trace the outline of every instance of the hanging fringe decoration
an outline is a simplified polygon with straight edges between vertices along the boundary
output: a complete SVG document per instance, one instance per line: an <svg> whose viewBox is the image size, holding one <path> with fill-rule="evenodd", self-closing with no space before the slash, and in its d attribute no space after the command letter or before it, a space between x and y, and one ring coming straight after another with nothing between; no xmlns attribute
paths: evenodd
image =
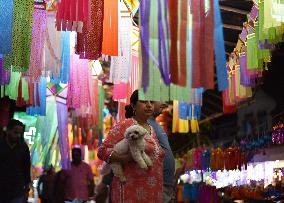
<svg viewBox="0 0 284 203"><path fill-rule="evenodd" d="M193 59L192 68L192 87L195 88L203 87L207 89L214 89L214 51L213 53L214 41L212 34L214 30L214 4L213 0L210 0L210 6L205 13L205 8L204 1L191 1L191 12L193 16L193 43L192 45L194 48L192 59ZM203 56L206 56L206 60L204 60Z"/></svg>
<svg viewBox="0 0 284 203"><path fill-rule="evenodd" d="M86 107L90 106L91 103L90 98L90 89L89 91L90 78L91 74L88 65L88 61L86 60L81 60L78 55L73 54L72 56L71 54L70 75L70 80L68 84L68 94L67 103L69 108L74 108L78 109L81 107Z"/></svg>
<svg viewBox="0 0 284 203"><path fill-rule="evenodd" d="M30 61L31 44L32 36L32 24L33 20L34 2L33 0L28 0L24 1L20 0L14 0L13 20L12 43L12 49L11 53L5 56L5 68L10 70L12 65L14 71L26 72L29 67Z"/></svg>
<svg viewBox="0 0 284 203"><path fill-rule="evenodd" d="M141 55L140 60L142 60L142 85L144 92L146 92L148 88L149 84L149 51L150 53L149 47L149 43L150 33L149 29L150 17L151 1L149 0L145 0L140 3L140 13L139 11L140 17L140 30L141 46L140 51Z"/></svg>
<svg viewBox="0 0 284 203"><path fill-rule="evenodd" d="M173 103L173 115L172 128L172 132L175 133L175 132L182 133L187 133L189 130L189 122L190 121L186 120L179 119L178 114L179 116L178 101L174 100Z"/></svg>
<svg viewBox="0 0 284 203"><path fill-rule="evenodd" d="M33 82L34 86L33 95L32 95L34 103L30 105L33 105L29 107L28 107L26 111L27 114L30 115L38 115L45 116L46 114L46 94L47 82L45 77L41 77L39 81L40 82L35 81ZM33 81L31 78L29 82Z"/></svg>
<svg viewBox="0 0 284 203"><path fill-rule="evenodd" d="M218 0L214 0L214 46L215 54L216 70L217 74L218 90L222 91L228 88L228 82L227 78L228 78L226 67L225 47L224 42L223 27L221 15L219 6L219 2Z"/></svg>
<svg viewBox="0 0 284 203"><path fill-rule="evenodd" d="M171 43L169 56L170 64L171 82L178 85L182 86L186 86L187 66L186 57L187 45L186 40L187 42L187 25L188 13L187 15L188 9L188 0L177 1L173 0L169 0L169 21L170 33ZM178 33L180 34L178 37ZM180 12L180 17L179 15Z"/></svg>
<svg viewBox="0 0 284 203"><path fill-rule="evenodd" d="M62 51L61 44L61 32L56 31L56 29L54 25L54 20L55 16L54 12L48 12L47 15L46 29L45 34L46 34L45 39L46 39L45 44L45 49L44 51L45 55L44 72L46 76L48 76L59 77L60 73L61 61L61 49Z"/></svg>
<svg viewBox="0 0 284 203"><path fill-rule="evenodd" d="M0 55L0 85L4 85L9 84L10 80L10 71L6 70L3 65L4 65L3 57L4 56Z"/></svg>
<svg viewBox="0 0 284 203"><path fill-rule="evenodd" d="M61 161L62 170L63 169L69 169L70 167L70 152L68 134L68 109L67 105L59 102L57 102L57 110L58 128L58 132L59 136L58 140L60 149Z"/></svg>
<svg viewBox="0 0 284 203"><path fill-rule="evenodd" d="M70 36L70 32L62 32L61 35L61 45L62 49L61 54L61 60L60 77L60 81L65 84L66 84L69 82L70 76L70 40L71 40Z"/></svg>
<svg viewBox="0 0 284 203"><path fill-rule="evenodd" d="M46 20L46 10L44 10L34 9L33 17L32 38L31 51L29 69L24 74L24 76L28 76L32 78L32 79L39 80L40 77L42 73L43 67L43 55L45 38Z"/></svg>
<svg viewBox="0 0 284 203"><path fill-rule="evenodd" d="M90 26L84 26L83 28L83 32L77 34L76 54L79 54L81 59L90 59L94 60L98 59L101 55L102 50L103 32L103 27L104 5L104 1L102 0L90 0Z"/></svg>
<svg viewBox="0 0 284 203"><path fill-rule="evenodd" d="M73 31L82 32L82 28L84 27L88 27L90 22L89 19L89 9L90 11L89 5L89 1L87 0L82 0L78 1L74 0L61 0L57 5L56 22L56 26L58 31Z"/></svg>
<svg viewBox="0 0 284 203"><path fill-rule="evenodd" d="M12 36L13 10L14 10L13 1L11 0L0 0L0 6L1 4L0 11L0 17L1 15L0 22L0 28L1 32L0 39L0 55L10 54L12 50Z"/></svg>
<svg viewBox="0 0 284 203"><path fill-rule="evenodd" d="M118 56L118 14L119 8L118 10L119 1L117 0L112 0L108 1L104 1L104 7L103 26L103 33L102 52L103 54L111 56Z"/></svg>

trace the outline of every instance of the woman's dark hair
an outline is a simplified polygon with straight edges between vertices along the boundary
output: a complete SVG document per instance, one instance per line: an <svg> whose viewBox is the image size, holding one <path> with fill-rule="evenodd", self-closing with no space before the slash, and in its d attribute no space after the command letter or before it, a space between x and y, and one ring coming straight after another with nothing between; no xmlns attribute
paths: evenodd
<svg viewBox="0 0 284 203"><path fill-rule="evenodd" d="M134 110L132 106L132 105L136 105L136 104L138 100L138 90L135 90L132 94L130 98L130 104L125 106L125 118L132 118L134 115Z"/></svg>

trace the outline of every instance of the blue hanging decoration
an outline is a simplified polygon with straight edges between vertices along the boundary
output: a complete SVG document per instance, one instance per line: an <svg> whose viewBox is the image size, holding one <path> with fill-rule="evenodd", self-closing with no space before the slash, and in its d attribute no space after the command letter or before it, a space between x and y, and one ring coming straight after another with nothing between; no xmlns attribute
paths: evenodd
<svg viewBox="0 0 284 203"><path fill-rule="evenodd" d="M185 102L180 102L179 101L178 106L179 119L187 120L188 118L188 107L189 107L187 103Z"/></svg>
<svg viewBox="0 0 284 203"><path fill-rule="evenodd" d="M29 115L38 115L45 116L46 114L46 88L47 84L46 79L45 77L41 77L40 80L38 89L40 102L39 106L33 106L29 107L26 109L26 113ZM36 101L36 96L37 98L36 92L37 94L36 87L36 81L34 84L34 101Z"/></svg>
<svg viewBox="0 0 284 203"><path fill-rule="evenodd" d="M222 22L219 5L219 0L214 0L214 31L215 57L217 73L218 89L220 91L222 91L228 88L228 76L226 68L226 64L225 47L224 42L223 27Z"/></svg>
<svg viewBox="0 0 284 203"><path fill-rule="evenodd" d="M70 78L70 32L62 32L61 35L61 45L62 49L61 58L62 59L61 64L60 75L60 79L62 83L67 84Z"/></svg>
<svg viewBox="0 0 284 203"><path fill-rule="evenodd" d="M13 15L13 0L0 0L0 17L1 15L0 22L0 28L1 32L0 37L0 54L1 54L5 55L11 53L12 49L12 35Z"/></svg>

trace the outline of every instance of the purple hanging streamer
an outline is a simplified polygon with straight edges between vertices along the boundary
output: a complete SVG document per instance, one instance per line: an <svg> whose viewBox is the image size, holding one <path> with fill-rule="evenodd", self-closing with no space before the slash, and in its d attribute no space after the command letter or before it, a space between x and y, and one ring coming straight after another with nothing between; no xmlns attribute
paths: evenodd
<svg viewBox="0 0 284 203"><path fill-rule="evenodd" d="M58 124L59 142L60 151L61 157L61 161L62 169L69 169L70 167L70 152L68 134L68 110L67 105L59 102L57 102L57 110Z"/></svg>
<svg viewBox="0 0 284 203"><path fill-rule="evenodd" d="M269 43L267 39L265 39L264 42L261 42L259 39L259 48L262 49L270 49L270 50L274 49L274 45Z"/></svg>
<svg viewBox="0 0 284 203"><path fill-rule="evenodd" d="M158 0L158 44L159 62L159 67L161 74L163 80L166 85L169 85L171 81L170 78L170 74L168 64L168 55L166 47L165 33L163 28L162 9L161 4L161 0ZM167 0L164 0L164 6L165 4L164 13L164 17L163 15L166 25L166 30L167 28L168 22L167 17L168 19L167 10Z"/></svg>
<svg viewBox="0 0 284 203"><path fill-rule="evenodd" d="M252 8L251 12L250 13L251 20L252 19L255 21L258 16L259 10L257 6L255 4Z"/></svg>
<svg viewBox="0 0 284 203"><path fill-rule="evenodd" d="M247 67L247 53L245 52L239 57L240 67L240 84L244 86L249 87L247 86L254 87L256 84L256 78L260 77L262 76L262 72L257 70L248 70Z"/></svg>
<svg viewBox="0 0 284 203"><path fill-rule="evenodd" d="M142 63L142 84L144 92L146 92L149 84L149 57L148 53L149 47L149 29L150 9L150 0L142 0L144 1L140 2L140 25L141 23L140 30L141 43ZM148 49L147 51L147 47L148 45Z"/></svg>
<svg viewBox="0 0 284 203"><path fill-rule="evenodd" d="M251 86L250 78L249 75L248 76L246 69L247 71L247 55L245 54L243 54L239 56L240 70L240 84L244 86Z"/></svg>
<svg viewBox="0 0 284 203"><path fill-rule="evenodd" d="M240 35L240 39L244 42L246 41L247 34L248 34L246 29L244 27Z"/></svg>
<svg viewBox="0 0 284 203"><path fill-rule="evenodd" d="M2 55L0 55L0 85L4 85L9 84L10 80L10 72L5 70L3 65L4 63Z"/></svg>

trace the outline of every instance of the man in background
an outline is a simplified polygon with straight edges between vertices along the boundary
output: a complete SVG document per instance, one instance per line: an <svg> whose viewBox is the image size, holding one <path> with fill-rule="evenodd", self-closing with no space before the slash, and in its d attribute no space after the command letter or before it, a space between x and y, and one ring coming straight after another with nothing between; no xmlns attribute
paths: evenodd
<svg viewBox="0 0 284 203"><path fill-rule="evenodd" d="M37 185L37 189L40 200L41 198L41 203L53 203L54 190L55 176L55 171L53 166L51 165L46 167L45 168L43 173L39 178L39 180Z"/></svg>
<svg viewBox="0 0 284 203"><path fill-rule="evenodd" d="M93 174L90 166L82 160L82 156L81 149L79 148L73 148L72 151L72 158L71 169L66 171L66 177L65 198L65 203L71 202L76 199L80 202L86 202L91 198L89 197L93 197L94 185Z"/></svg>
<svg viewBox="0 0 284 203"><path fill-rule="evenodd" d="M23 203L27 201L31 180L30 169L31 165L29 148L25 142L24 143L23 135L25 127L23 123L17 120L11 119L7 125L7 129L2 138L0 138L0 203Z"/></svg>

